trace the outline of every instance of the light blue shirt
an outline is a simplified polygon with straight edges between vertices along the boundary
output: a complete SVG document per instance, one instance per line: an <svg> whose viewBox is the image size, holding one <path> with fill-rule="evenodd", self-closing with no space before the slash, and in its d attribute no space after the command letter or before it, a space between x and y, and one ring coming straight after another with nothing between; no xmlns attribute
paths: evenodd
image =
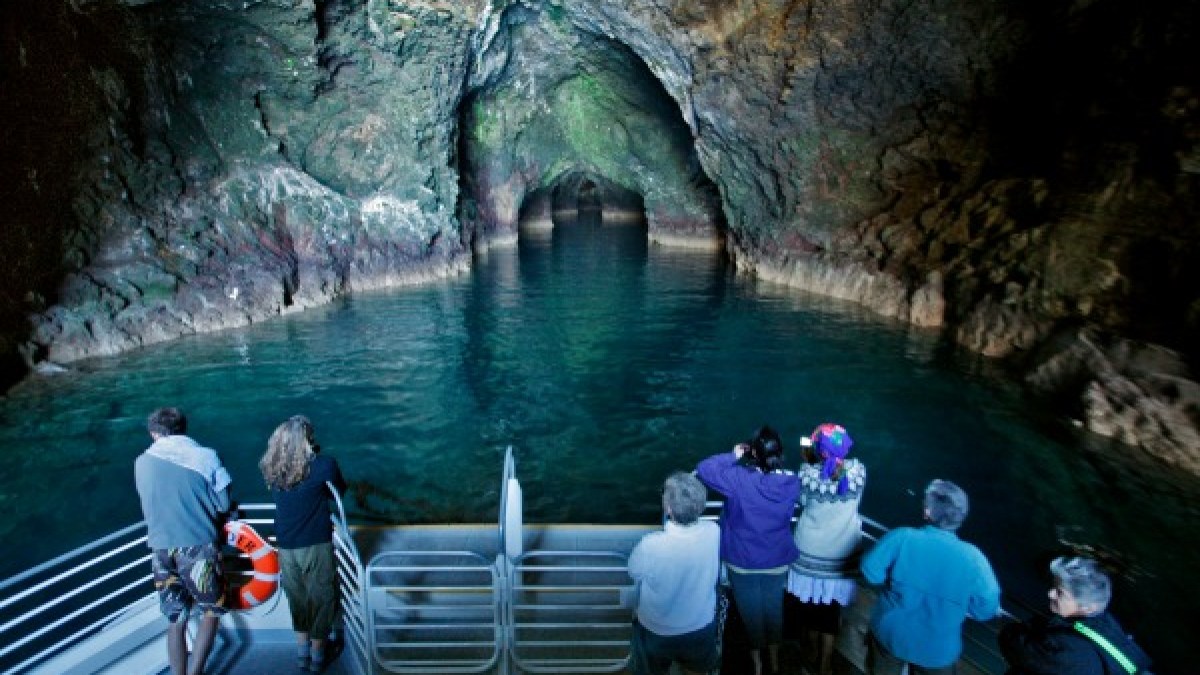
<svg viewBox="0 0 1200 675"><path fill-rule="evenodd" d="M637 616L639 623L649 631L662 636L682 635L705 627L714 620L716 604L716 587L719 570L720 529L711 521L701 520L685 527L668 520L663 531L646 534L634 548L628 562L629 574L638 586Z"/></svg>
<svg viewBox="0 0 1200 675"><path fill-rule="evenodd" d="M941 668L955 663L962 652L961 626L966 616L983 622L995 617L999 610L1000 588L988 561L974 545L961 541L954 532L928 525L920 529L900 528L890 531L862 559L861 570L867 581L875 585L886 583L874 608L870 629L883 646L897 658L926 668Z"/></svg>
<svg viewBox="0 0 1200 675"><path fill-rule="evenodd" d="M147 527L147 545L153 549L168 549L214 543L219 540L218 519L230 510L232 504L229 492L230 477L214 450L199 445L186 435L171 435L160 438L135 460L135 481Z"/></svg>

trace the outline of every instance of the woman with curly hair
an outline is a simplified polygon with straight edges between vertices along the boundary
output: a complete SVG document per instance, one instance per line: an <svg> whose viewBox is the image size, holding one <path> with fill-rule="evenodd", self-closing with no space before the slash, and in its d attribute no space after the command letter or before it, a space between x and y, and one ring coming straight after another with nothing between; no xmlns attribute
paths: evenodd
<svg viewBox="0 0 1200 675"><path fill-rule="evenodd" d="M326 645L339 614L329 501L332 497L327 482L343 493L346 485L335 458L320 454L314 436L312 422L298 414L278 426L269 439L267 449L258 465L276 504L275 530L280 556L282 585L289 603L293 626L296 632L298 666L319 673L326 665Z"/></svg>

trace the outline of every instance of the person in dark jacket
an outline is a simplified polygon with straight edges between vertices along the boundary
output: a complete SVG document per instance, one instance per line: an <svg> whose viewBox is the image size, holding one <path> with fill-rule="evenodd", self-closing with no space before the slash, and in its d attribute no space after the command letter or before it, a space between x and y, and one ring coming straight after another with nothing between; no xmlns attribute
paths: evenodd
<svg viewBox="0 0 1200 675"><path fill-rule="evenodd" d="M276 504L275 530L280 556L282 586L289 603L293 627L296 633L298 666L318 673L326 666L326 646L338 616L339 604L337 589L329 501L332 496L326 483L330 483L341 493L347 487L335 459L319 453L311 422L304 416L296 415L278 426L268 441L268 448L258 465Z"/></svg>
<svg viewBox="0 0 1200 675"><path fill-rule="evenodd" d="M1111 596L1111 583L1108 576L1093 559L1078 557L1059 557L1049 566L1055 582L1049 593L1051 617L1039 617L1028 623L1013 623L1003 628L998 638L1001 651L1009 665L1009 675L1129 675L1148 672L1151 660L1106 610Z"/></svg>
<svg viewBox="0 0 1200 675"><path fill-rule="evenodd" d="M697 467L696 476L709 488L723 494L725 501L721 515L720 556L725 565L735 602L749 638L755 675L779 672L779 645L782 640L783 598L789 566L797 558L798 551L792 537L791 519L799 493L799 481L795 473L783 470L783 448L778 433L764 425L749 443L738 444L731 452L720 453L702 461ZM769 660L763 661L762 651L766 646Z"/></svg>

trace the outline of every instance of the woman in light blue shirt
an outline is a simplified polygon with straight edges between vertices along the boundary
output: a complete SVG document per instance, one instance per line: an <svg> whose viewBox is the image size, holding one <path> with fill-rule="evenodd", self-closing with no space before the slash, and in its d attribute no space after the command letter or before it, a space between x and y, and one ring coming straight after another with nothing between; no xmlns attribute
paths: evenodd
<svg viewBox="0 0 1200 675"><path fill-rule="evenodd" d="M687 671L707 673L717 666L716 586L719 574L719 528L710 521L700 520L707 494L704 485L692 475L678 471L666 479L663 489L663 508L667 519L663 531L646 534L632 551L628 564L629 574L638 585L638 598L631 649L631 669L634 675L666 675L675 661Z"/></svg>

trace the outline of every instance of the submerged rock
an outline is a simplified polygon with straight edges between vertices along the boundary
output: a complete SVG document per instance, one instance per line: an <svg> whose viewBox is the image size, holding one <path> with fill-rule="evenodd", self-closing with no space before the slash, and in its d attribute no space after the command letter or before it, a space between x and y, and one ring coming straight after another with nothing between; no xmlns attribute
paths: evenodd
<svg viewBox="0 0 1200 675"><path fill-rule="evenodd" d="M1103 337L1090 330L1080 330L1054 339L1035 359L1026 376L1027 381L1039 394L1071 402L1077 407L1084 426L1091 432L1138 447L1167 463L1200 475L1200 384L1191 378L1189 368L1179 354L1161 347L1113 337Z"/></svg>

